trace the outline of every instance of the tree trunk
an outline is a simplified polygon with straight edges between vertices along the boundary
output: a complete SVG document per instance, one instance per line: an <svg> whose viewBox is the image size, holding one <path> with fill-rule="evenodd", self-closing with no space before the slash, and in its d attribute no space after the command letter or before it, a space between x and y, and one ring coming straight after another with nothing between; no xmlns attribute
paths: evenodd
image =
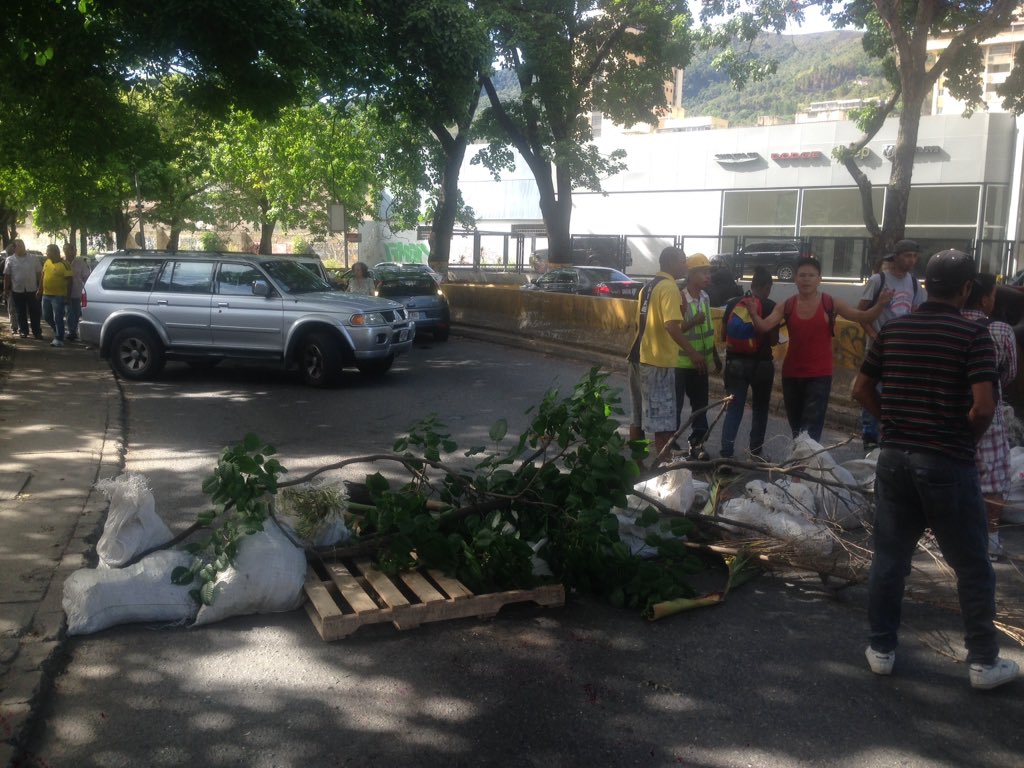
<svg viewBox="0 0 1024 768"><path fill-rule="evenodd" d="M459 180L461 168L468 145L468 132L460 132L456 137L449 137L450 141L441 140L445 157L437 206L434 212L431 230L431 241L428 262L431 267L444 275L449 269L451 241L459 203Z"/></svg>
<svg viewBox="0 0 1024 768"><path fill-rule="evenodd" d="M261 221L260 222L261 234L259 248L259 254L269 255L273 253L273 234L276 224L276 219L269 218L269 211L270 205L268 200L264 197L260 202Z"/></svg>
<svg viewBox="0 0 1024 768"><path fill-rule="evenodd" d="M131 225L129 216L121 209L116 209L113 214L113 228L115 235L115 245L118 250L122 250L126 249L128 241L128 237Z"/></svg>
<svg viewBox="0 0 1024 768"><path fill-rule="evenodd" d="M169 223L169 237L166 250L171 253L175 253L178 251L179 247L180 236L182 228L182 223L175 218L173 218Z"/></svg>
<svg viewBox="0 0 1024 768"><path fill-rule="evenodd" d="M79 247L78 249L79 255L84 256L88 254L88 236L85 228L83 227L79 233Z"/></svg>

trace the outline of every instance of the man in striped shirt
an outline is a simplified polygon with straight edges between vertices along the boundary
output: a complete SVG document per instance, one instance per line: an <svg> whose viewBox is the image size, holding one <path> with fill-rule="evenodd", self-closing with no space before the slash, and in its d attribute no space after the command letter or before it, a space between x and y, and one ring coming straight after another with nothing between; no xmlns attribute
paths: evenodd
<svg viewBox="0 0 1024 768"><path fill-rule="evenodd" d="M916 312L888 321L870 348L854 386L854 396L882 425L881 449L876 469L874 553L869 579L870 644L865 653L872 672L888 676L893 670L904 587L916 546L926 527L931 529L948 564L955 571L964 627L971 686L989 690L1012 680L1019 674L1016 662L999 658L995 626L995 576L987 556L987 523L974 456L976 442L991 422L995 408L994 385L997 379L993 344L986 328L960 316L959 311L969 295L976 271L973 260L962 252L949 250L935 254L927 264L925 278L928 299Z"/></svg>

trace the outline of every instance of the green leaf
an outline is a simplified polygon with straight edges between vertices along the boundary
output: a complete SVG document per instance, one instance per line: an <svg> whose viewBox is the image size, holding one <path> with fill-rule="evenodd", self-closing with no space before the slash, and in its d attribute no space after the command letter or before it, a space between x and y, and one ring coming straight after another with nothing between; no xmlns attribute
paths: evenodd
<svg viewBox="0 0 1024 768"><path fill-rule="evenodd" d="M642 512L637 521L638 524L643 527L649 527L656 524L659 519L659 515L656 509L648 505Z"/></svg>
<svg viewBox="0 0 1024 768"><path fill-rule="evenodd" d="M171 571L171 580L172 584L182 586L190 584L194 581L194 575L191 568L183 566L178 566Z"/></svg>
<svg viewBox="0 0 1024 768"><path fill-rule="evenodd" d="M197 514L196 519L199 524L206 527L210 527L213 523L217 515L217 513L213 510L207 510Z"/></svg>
<svg viewBox="0 0 1024 768"><path fill-rule="evenodd" d="M252 433L247 433L243 439L241 446L245 452L254 452L258 450L261 444L261 441L259 437Z"/></svg>
<svg viewBox="0 0 1024 768"><path fill-rule="evenodd" d="M204 583L200 588L199 593L201 604L208 606L212 604L214 597L214 591L215 585L213 581Z"/></svg>
<svg viewBox="0 0 1024 768"><path fill-rule="evenodd" d="M502 418L495 422L491 427L489 433L490 438L494 441L497 442L501 441L507 433L508 429L508 424L506 419Z"/></svg>

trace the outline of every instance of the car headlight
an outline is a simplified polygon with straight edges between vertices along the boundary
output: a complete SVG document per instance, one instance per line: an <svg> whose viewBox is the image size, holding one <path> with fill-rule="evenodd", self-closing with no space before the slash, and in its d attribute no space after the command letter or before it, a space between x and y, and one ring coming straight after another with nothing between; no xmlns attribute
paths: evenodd
<svg viewBox="0 0 1024 768"><path fill-rule="evenodd" d="M352 315L349 319L349 324L353 326L375 326L388 325L388 323L380 312L367 312Z"/></svg>

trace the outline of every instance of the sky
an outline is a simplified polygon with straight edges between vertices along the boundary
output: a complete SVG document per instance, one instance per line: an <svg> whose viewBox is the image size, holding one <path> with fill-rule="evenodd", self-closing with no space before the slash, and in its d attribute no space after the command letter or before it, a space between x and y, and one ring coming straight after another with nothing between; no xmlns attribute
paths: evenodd
<svg viewBox="0 0 1024 768"><path fill-rule="evenodd" d="M788 27L785 34L806 34L833 30L833 28L827 17L821 15L817 6L814 6L805 11L805 20L804 25ZM694 19L698 18L700 7L700 0L689 0L690 9Z"/></svg>

